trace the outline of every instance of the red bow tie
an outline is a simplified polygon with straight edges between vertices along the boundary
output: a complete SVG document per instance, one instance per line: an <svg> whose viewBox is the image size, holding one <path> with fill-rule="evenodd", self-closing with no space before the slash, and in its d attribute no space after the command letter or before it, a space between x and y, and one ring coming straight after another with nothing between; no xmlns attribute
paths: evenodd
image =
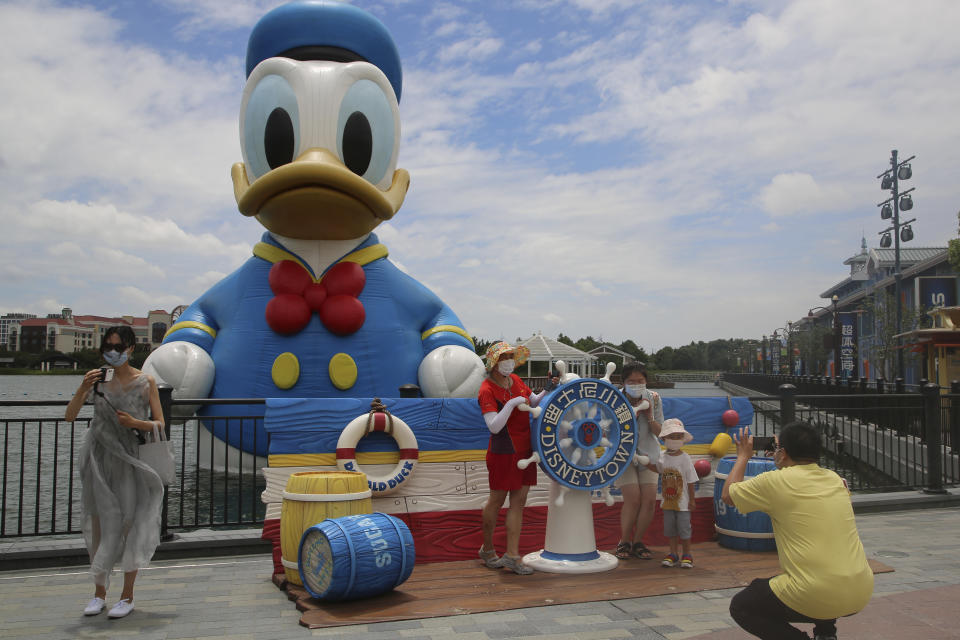
<svg viewBox="0 0 960 640"><path fill-rule="evenodd" d="M267 323L273 331L285 335L296 334L308 325L313 311L318 313L323 324L332 333L343 336L349 335L359 330L365 320L365 309L357 297L365 286L365 272L359 264L352 262L337 263L328 270L320 283L316 283L307 271L299 264L291 260L283 260L274 264L269 273L269 285L275 296L267 305L265 315Z"/></svg>

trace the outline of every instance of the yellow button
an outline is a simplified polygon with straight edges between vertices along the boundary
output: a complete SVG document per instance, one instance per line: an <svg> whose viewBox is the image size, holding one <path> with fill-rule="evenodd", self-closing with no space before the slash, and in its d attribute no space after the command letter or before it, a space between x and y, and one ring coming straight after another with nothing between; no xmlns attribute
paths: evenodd
<svg viewBox="0 0 960 640"><path fill-rule="evenodd" d="M356 382L358 373L357 367L355 361L348 355L344 353L338 353L332 357L329 363L328 368L330 378L335 387L341 390L346 390L352 388Z"/></svg>
<svg viewBox="0 0 960 640"><path fill-rule="evenodd" d="M293 353L286 352L278 355L273 364L271 373L273 381L278 388L283 389L288 389L294 386L298 380L300 371L299 362L297 358Z"/></svg>

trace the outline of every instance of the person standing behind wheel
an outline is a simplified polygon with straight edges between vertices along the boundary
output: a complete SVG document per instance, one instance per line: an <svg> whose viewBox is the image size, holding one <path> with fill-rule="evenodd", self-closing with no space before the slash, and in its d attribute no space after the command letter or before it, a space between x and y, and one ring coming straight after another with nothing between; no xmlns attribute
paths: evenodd
<svg viewBox="0 0 960 640"><path fill-rule="evenodd" d="M163 482L152 468L139 460L139 433L164 427L157 385L153 378L132 367L128 362L137 341L132 329L126 325L107 328L100 349L103 358L112 369L113 376L108 382L102 381L103 372L99 369L88 371L66 410L66 421L75 420L83 404L93 397L94 414L80 450L78 464L82 490L81 526L89 556L95 587L94 597L84 610L84 615L97 615L104 609L110 574L117 563L125 574L121 598L109 611L109 618L119 618L127 615L134 609L133 590L138 570L148 565L159 543L163 489Z"/></svg>
<svg viewBox="0 0 960 640"><path fill-rule="evenodd" d="M753 454L753 437L742 427L736 439L737 459L724 484L721 499L744 514L760 510L770 515L782 574L766 579L757 579L731 599L730 615L746 631L765 640L809 640L809 635L788 623L793 622L814 623L815 640L836 640L836 618L854 614L866 606L873 592L873 576L858 534L849 493L842 479L832 471L819 467L820 434L807 423L793 422L782 427L773 459L778 468L743 481L746 466Z"/></svg>
<svg viewBox="0 0 960 640"><path fill-rule="evenodd" d="M517 466L517 462L532 455L529 413L518 410L518 406L525 403L535 407L546 391L535 395L513 371L515 366L525 363L530 350L523 346L514 347L503 341L492 344L485 355L488 375L481 385L478 395L478 404L491 434L486 457L490 490L490 495L482 510L483 544L478 555L488 568L507 568L518 574L527 575L533 573L533 569L523 564L519 554L519 539L522 522L522 515L529 489L537 483L536 465L531 464L521 471ZM505 521L506 529L506 551L503 557L497 557L493 542L497 516L509 494L509 506Z"/></svg>
<svg viewBox="0 0 960 640"><path fill-rule="evenodd" d="M620 517L621 535L615 553L618 558L625 559L634 556L641 559L651 559L652 553L641 541L654 516L659 475L655 468L662 452L658 439L664 419L661 399L658 393L647 390L648 375L645 365L639 362L632 362L625 365L622 372L623 390L635 414L637 423L637 454L650 458L647 467L632 462L613 485L622 491L623 502ZM649 405L644 409L639 408L645 400Z"/></svg>

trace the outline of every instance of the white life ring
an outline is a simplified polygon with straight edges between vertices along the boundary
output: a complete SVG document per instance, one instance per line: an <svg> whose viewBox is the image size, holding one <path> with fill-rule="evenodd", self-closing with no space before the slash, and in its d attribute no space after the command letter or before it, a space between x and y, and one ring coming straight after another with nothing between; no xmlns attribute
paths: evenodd
<svg viewBox="0 0 960 640"><path fill-rule="evenodd" d="M375 476L367 474L368 486L374 494L385 495L395 490L411 476L416 466L419 456L418 444L415 435L408 425L397 417L381 412L374 412L359 416L351 421L342 431L337 442L336 461L339 469L345 471L361 471L356 459L355 447L364 435L378 431L392 435L397 442L400 454L398 462L391 472L383 476Z"/></svg>

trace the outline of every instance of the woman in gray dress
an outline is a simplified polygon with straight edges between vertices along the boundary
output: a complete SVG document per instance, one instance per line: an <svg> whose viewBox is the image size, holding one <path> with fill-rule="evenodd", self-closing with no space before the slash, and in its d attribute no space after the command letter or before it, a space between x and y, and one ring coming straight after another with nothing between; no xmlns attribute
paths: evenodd
<svg viewBox="0 0 960 640"><path fill-rule="evenodd" d="M73 421L84 403L93 398L94 414L79 454L78 468L82 486L82 530L89 555L95 586L94 597L84 610L84 615L96 615L104 609L110 573L118 563L125 575L120 599L107 614L114 618L124 617L134 609L133 590L138 570L147 566L159 543L163 489L162 481L153 469L138 459L139 432L151 432L155 426L163 430L162 414L156 381L128 364L136 339L130 326L109 327L99 350L114 372L112 378L104 383L100 369L88 371L66 410L66 420Z"/></svg>

